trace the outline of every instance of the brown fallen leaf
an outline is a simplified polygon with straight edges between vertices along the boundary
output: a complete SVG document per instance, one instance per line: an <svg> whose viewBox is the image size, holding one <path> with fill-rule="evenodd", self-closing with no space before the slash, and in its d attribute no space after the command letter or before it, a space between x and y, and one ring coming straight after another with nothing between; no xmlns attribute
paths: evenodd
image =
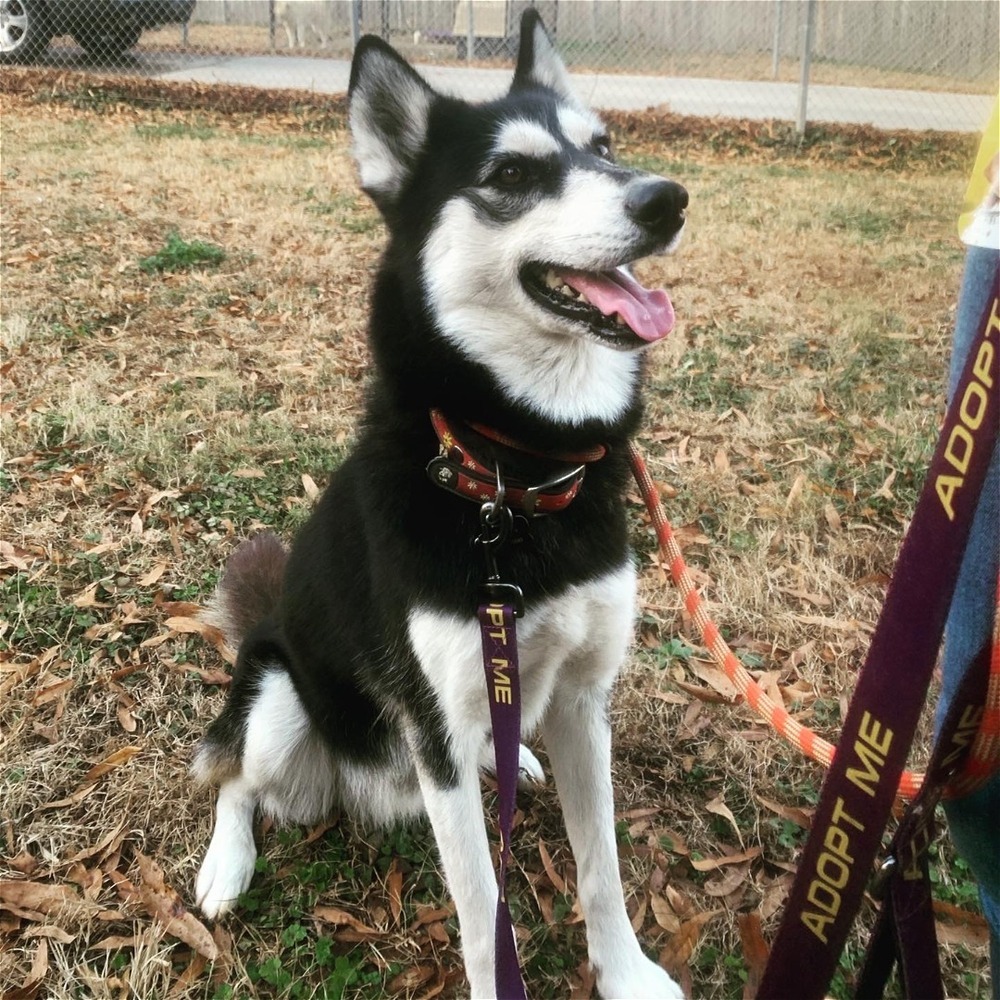
<svg viewBox="0 0 1000 1000"><path fill-rule="evenodd" d="M80 788L67 797L47 803L41 806L35 808L34 812L43 812L66 807L78 804L94 792L98 786L96 783L89 783Z"/></svg>
<svg viewBox="0 0 1000 1000"><path fill-rule="evenodd" d="M682 856L686 856L690 854L690 850L684 838L678 833L672 829L668 828L664 828L657 831L659 841L664 850L668 851L673 854L677 854ZM665 840L669 842L669 846L663 843Z"/></svg>
<svg viewBox="0 0 1000 1000"><path fill-rule="evenodd" d="M0 880L0 910L33 921L44 922L44 917L61 918L65 921L79 919L94 911L95 907L69 886L56 884L15 880Z"/></svg>
<svg viewBox="0 0 1000 1000"><path fill-rule="evenodd" d="M755 795L756 800L762 805L782 818L791 822L807 830L811 827L812 819L816 809L786 806L759 795Z"/></svg>
<svg viewBox="0 0 1000 1000"><path fill-rule="evenodd" d="M137 850L136 859L141 875L139 894L148 912L164 925L166 933L177 938L210 961L214 961L218 956L218 947L206 926L186 908L177 892L165 883L162 870L157 864Z"/></svg>
<svg viewBox="0 0 1000 1000"><path fill-rule="evenodd" d="M763 936L761 928L761 918L759 912L737 913L737 919L743 955L748 974L743 993L743 1000L753 1000L757 993L769 955L769 948Z"/></svg>
<svg viewBox="0 0 1000 1000"><path fill-rule="evenodd" d="M440 995L449 984L453 984L458 980L464 977L462 972L447 972L439 965L435 971L435 978L431 985L418 996L418 1000L431 1000Z"/></svg>
<svg viewBox="0 0 1000 1000"><path fill-rule="evenodd" d="M427 934L430 939L442 945L447 946L452 942L443 922L435 922L427 925L425 929Z"/></svg>
<svg viewBox="0 0 1000 1000"><path fill-rule="evenodd" d="M645 922L646 915L649 905L649 896L643 892L639 897L635 912L630 921L634 932L639 934Z"/></svg>
<svg viewBox="0 0 1000 1000"><path fill-rule="evenodd" d="M22 939L43 938L53 940L63 944L69 944L76 940L77 935L69 933L62 928L51 924L42 924L28 927L21 933Z"/></svg>
<svg viewBox="0 0 1000 1000"><path fill-rule="evenodd" d="M65 697L69 690L74 686L75 682L72 678L67 678L55 682L39 690L32 698L32 704L36 707L50 702Z"/></svg>
<svg viewBox="0 0 1000 1000"><path fill-rule="evenodd" d="M761 853L761 847L752 847L744 851L718 858L689 859L692 866L698 871L710 871L726 865L738 864L758 857Z"/></svg>
<svg viewBox="0 0 1000 1000"><path fill-rule="evenodd" d="M303 473L301 479L304 493L309 500L315 501L318 497L320 493L320 489L310 475Z"/></svg>
<svg viewBox="0 0 1000 1000"><path fill-rule="evenodd" d="M173 983L167 995L168 999L184 995L197 981L203 974L208 963L204 956L194 954L184 970Z"/></svg>
<svg viewBox="0 0 1000 1000"><path fill-rule="evenodd" d="M765 889L760 908L761 918L766 921L781 909L791 889L794 876L790 874L784 874L773 880Z"/></svg>
<svg viewBox="0 0 1000 1000"><path fill-rule="evenodd" d="M19 854L7 862L10 867L24 875L29 876L35 871L38 866L38 860L26 849Z"/></svg>
<svg viewBox="0 0 1000 1000"><path fill-rule="evenodd" d="M596 987L596 971L586 959L578 967L572 980L570 1000L590 1000Z"/></svg>
<svg viewBox="0 0 1000 1000"><path fill-rule="evenodd" d="M20 987L13 988L3 994L5 1000L34 1000L38 995L48 971L48 941L43 937L39 941L32 960L32 964Z"/></svg>
<svg viewBox="0 0 1000 1000"><path fill-rule="evenodd" d="M710 663L698 660L691 660L688 665L690 670L701 680L730 702L736 702L741 696L736 686L722 670Z"/></svg>
<svg viewBox="0 0 1000 1000"><path fill-rule="evenodd" d="M985 947L989 942L989 927L983 915L970 912L943 901L933 900L933 908L936 919L935 925L939 942L976 948Z"/></svg>
<svg viewBox="0 0 1000 1000"><path fill-rule="evenodd" d="M431 965L415 965L401 972L386 984L387 989L390 994L412 991L432 979L435 974L435 967Z"/></svg>
<svg viewBox="0 0 1000 1000"><path fill-rule="evenodd" d="M223 670L202 668L190 663L168 663L167 667L172 671L185 674L190 673L196 674L204 684L209 685L228 686L232 681L232 676ZM228 662L236 662L234 657Z"/></svg>
<svg viewBox="0 0 1000 1000"><path fill-rule="evenodd" d="M682 968L687 965L694 953L703 927L709 922L724 911L722 908L700 913L682 923L678 932L674 934L660 954L659 959L660 964L669 971L679 973Z"/></svg>
<svg viewBox="0 0 1000 1000"><path fill-rule="evenodd" d="M452 916L454 911L451 907L437 907L427 904L423 904L417 906L417 915L415 920L410 926L410 930L413 931L426 924L438 920L442 920Z"/></svg>
<svg viewBox="0 0 1000 1000"><path fill-rule="evenodd" d="M650 894L650 906L657 924L663 929L673 934L680 930L681 923L680 919L668 902L666 898L658 894Z"/></svg>
<svg viewBox="0 0 1000 1000"><path fill-rule="evenodd" d="M938 920L935 924L937 939L940 944L963 945L970 948L986 948L989 944L989 926L978 927L968 926L961 926Z"/></svg>
<svg viewBox="0 0 1000 1000"><path fill-rule="evenodd" d="M135 755L141 752L142 748L137 746L126 746L114 752L89 770L81 783L81 787L91 784L106 774L131 760Z"/></svg>
<svg viewBox="0 0 1000 1000"><path fill-rule="evenodd" d="M175 632L183 634L198 634L213 642L223 637L220 629L196 618L183 616L174 616L169 618L164 622L165 626Z"/></svg>
<svg viewBox="0 0 1000 1000"><path fill-rule="evenodd" d="M88 950L116 951L122 949L130 949L135 948L140 945L143 940L143 935L133 935L129 936L111 935L87 945Z"/></svg>
<svg viewBox="0 0 1000 1000"><path fill-rule="evenodd" d="M352 914L338 907L326 906L316 906L312 912L312 916L319 921L339 927L345 926L363 935L378 935L379 931L369 926Z"/></svg>
<svg viewBox="0 0 1000 1000"><path fill-rule="evenodd" d="M567 888L565 880L556 872L552 859L543 840L539 838L538 844L540 857L546 874L555 890L560 893L565 893Z"/></svg>
<svg viewBox="0 0 1000 1000"><path fill-rule="evenodd" d="M100 602L96 598L97 589L101 584L98 582L94 582L83 590L73 599L72 604L76 607L82 608L97 607L102 608L110 606Z"/></svg>
<svg viewBox="0 0 1000 1000"><path fill-rule="evenodd" d="M749 861L739 864L729 866L717 877L707 880L703 888L706 894L718 898L729 896L749 877L750 867Z"/></svg>
<svg viewBox="0 0 1000 1000"><path fill-rule="evenodd" d="M321 838L331 829L335 828L339 822L339 818L335 817L329 820L325 820L313 827L306 836L300 843L300 845L306 845L312 843Z"/></svg>
<svg viewBox="0 0 1000 1000"><path fill-rule="evenodd" d="M402 913L402 886L403 882L402 873L399 868L398 859L393 857L386 881L389 905L394 925L399 927Z"/></svg>
<svg viewBox="0 0 1000 1000"><path fill-rule="evenodd" d="M138 579L138 585L144 587L151 586L159 580L167 570L167 563L161 561L149 571Z"/></svg>
<svg viewBox="0 0 1000 1000"><path fill-rule="evenodd" d="M708 802L705 807L708 812L726 819L737 834L741 847L745 847L741 832L738 826L734 815L727 805L724 803L722 794L720 793Z"/></svg>
<svg viewBox="0 0 1000 1000"><path fill-rule="evenodd" d="M694 684L679 679L674 681L675 685L702 702L717 704L729 704L733 703L733 699L725 696L710 688L702 685Z"/></svg>
<svg viewBox="0 0 1000 1000"><path fill-rule="evenodd" d="M673 886L668 884L664 889L664 893L674 911L679 917L684 918L693 915L694 911L694 905L688 897Z"/></svg>

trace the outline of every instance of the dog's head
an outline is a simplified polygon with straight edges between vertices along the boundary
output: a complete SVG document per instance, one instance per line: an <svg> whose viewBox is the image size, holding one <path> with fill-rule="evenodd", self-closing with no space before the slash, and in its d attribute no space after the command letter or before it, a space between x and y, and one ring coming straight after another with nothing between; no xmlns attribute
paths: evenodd
<svg viewBox="0 0 1000 1000"><path fill-rule="evenodd" d="M355 55L350 84L350 122L362 186L385 216L397 255L409 248L430 326L469 360L485 366L511 398L547 416L572 423L611 418L632 404L640 351L670 333L675 318L667 293L643 288L629 272L628 265L645 256L674 249L684 224L687 194L679 184L616 164L605 125L573 95L567 72L534 10L524 13L517 65L509 94L491 102L472 104L436 93L391 47L373 37L362 38Z"/></svg>

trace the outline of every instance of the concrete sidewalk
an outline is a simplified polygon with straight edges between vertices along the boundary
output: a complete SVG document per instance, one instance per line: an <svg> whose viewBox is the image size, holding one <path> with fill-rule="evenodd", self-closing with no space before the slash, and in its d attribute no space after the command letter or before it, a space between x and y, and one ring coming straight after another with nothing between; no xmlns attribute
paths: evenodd
<svg viewBox="0 0 1000 1000"><path fill-rule="evenodd" d="M799 96L798 84L610 74L572 73L578 95L593 108L632 110L662 107L679 114L707 117L796 120ZM940 130L980 132L987 122L994 98L985 95L814 85L808 88L808 121L867 124L886 129ZM277 56L221 56L214 60L201 59L189 66L155 74L160 79L312 91L318 93L341 93L347 90L350 63L346 60ZM511 70L439 65L418 65L419 70L436 89L472 100L485 100L501 95L510 84Z"/></svg>

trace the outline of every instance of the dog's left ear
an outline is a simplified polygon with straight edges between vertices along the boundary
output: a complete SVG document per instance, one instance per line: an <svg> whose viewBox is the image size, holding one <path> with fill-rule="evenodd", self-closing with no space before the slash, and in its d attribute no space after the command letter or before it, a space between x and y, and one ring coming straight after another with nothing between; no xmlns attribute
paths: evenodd
<svg viewBox="0 0 1000 1000"><path fill-rule="evenodd" d="M425 143L430 108L436 93L412 67L387 44L376 36L364 36L359 42L353 59L349 89L349 119L353 142L353 151L360 171L361 185L384 214L394 205Z"/></svg>
<svg viewBox="0 0 1000 1000"><path fill-rule="evenodd" d="M550 39L539 14L534 8L528 8L522 14L518 58L511 91L541 86L552 90L562 98L574 104L580 103L573 91L566 68Z"/></svg>

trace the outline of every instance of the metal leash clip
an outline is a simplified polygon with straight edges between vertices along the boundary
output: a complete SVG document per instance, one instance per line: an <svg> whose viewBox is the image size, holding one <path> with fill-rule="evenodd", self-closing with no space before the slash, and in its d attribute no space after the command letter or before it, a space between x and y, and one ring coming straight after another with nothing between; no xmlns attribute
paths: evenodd
<svg viewBox="0 0 1000 1000"><path fill-rule="evenodd" d="M872 877L869 886L869 893L876 900L880 902L885 898L889 888L889 883L896 873L897 861L895 855L888 855L882 862Z"/></svg>
<svg viewBox="0 0 1000 1000"><path fill-rule="evenodd" d="M474 541L482 550L486 566L486 579L481 588L482 599L489 603L510 605L516 618L524 615L524 599L520 586L502 579L497 562L497 556L506 546L513 532L514 518L512 511L506 504L506 491L498 463L496 469L496 498L483 503L480 508L481 532Z"/></svg>

